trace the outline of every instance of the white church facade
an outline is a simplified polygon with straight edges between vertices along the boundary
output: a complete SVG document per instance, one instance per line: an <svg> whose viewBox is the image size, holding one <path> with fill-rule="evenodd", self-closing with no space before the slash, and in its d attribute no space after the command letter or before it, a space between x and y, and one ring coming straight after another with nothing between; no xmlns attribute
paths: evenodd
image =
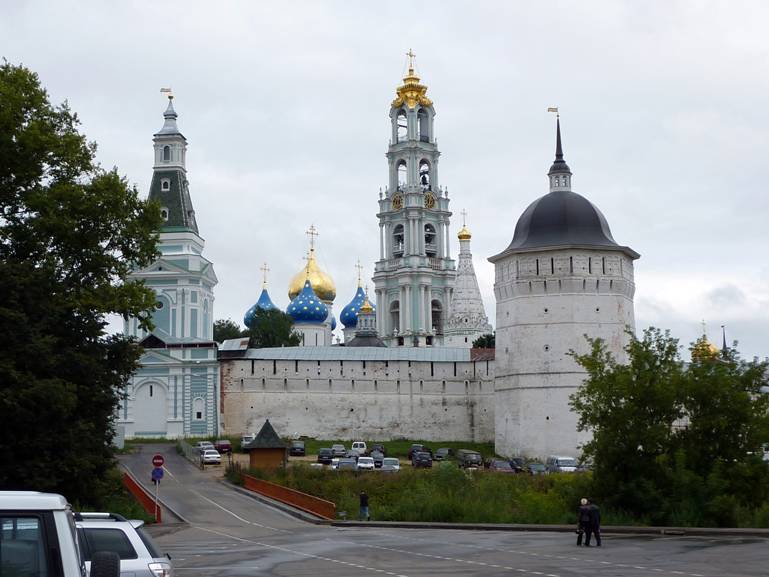
<svg viewBox="0 0 769 577"><path fill-rule="evenodd" d="M493 331L483 306L473 265L470 232L465 222L458 234L458 261L451 256L449 195L438 179L438 150L434 135L435 108L411 65L390 107L392 134L387 154L389 185L378 195L380 258L374 264L372 299L359 281L352 300L339 312L344 342L331 343L338 322L333 310L337 290L329 274L318 267L312 227L306 265L289 283L289 309L302 345L277 349L248 349L248 339L232 339L217 346L212 340L214 272L204 257L186 185L183 136L156 135L156 175L149 195L162 201L168 221L161 233L161 260L136 275L155 289L159 297L157 330L143 336L129 320L126 328L148 347L121 413L127 437L154 433L154 428L137 417L144 410L165 415L165 436L216 434L236 436L252 431L267 418L284 434L329 438L456 440L494 441L498 454L540 456L556 453L577 455L586 437L576 434L576 417L569 408L569 397L581 384L585 374L568 353L586 347L584 335L604 338L613 354L621 359L628 329L633 330L634 261L638 254L614 241L605 217L588 200L571 190L571 172L563 158L559 120L556 133L556 159L548 174L549 193L534 201L518 220L510 246L488 259L495 265L496 349L471 349L474 340ZM170 137L180 155L177 178L165 176L164 149ZM259 309L276 308L264 285L261 296L244 318L247 326ZM166 394L162 409L141 390L152 381ZM198 310L196 333L188 328L193 308ZM199 288L192 307L192 285ZM177 179L183 186L174 194Z"/></svg>

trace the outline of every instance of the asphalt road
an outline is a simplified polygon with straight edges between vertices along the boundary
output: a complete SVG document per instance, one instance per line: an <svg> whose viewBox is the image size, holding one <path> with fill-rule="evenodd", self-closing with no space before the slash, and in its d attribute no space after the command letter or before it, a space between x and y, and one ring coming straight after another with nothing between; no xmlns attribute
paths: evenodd
<svg viewBox="0 0 769 577"><path fill-rule="evenodd" d="M172 446L145 445L139 452L120 458L141 482L150 479L152 453L160 452L166 457L165 477L161 485L161 498L188 520L187 524L157 526L152 529L161 548L171 555L179 577L216 576L341 576L388 575L396 577L502 575L553 577L581 576L684 577L769 576L769 541L760 538L605 535L603 547L575 547L575 534L525 532L328 527L306 523L239 493L218 481L221 473L210 469L204 473L176 453Z"/></svg>

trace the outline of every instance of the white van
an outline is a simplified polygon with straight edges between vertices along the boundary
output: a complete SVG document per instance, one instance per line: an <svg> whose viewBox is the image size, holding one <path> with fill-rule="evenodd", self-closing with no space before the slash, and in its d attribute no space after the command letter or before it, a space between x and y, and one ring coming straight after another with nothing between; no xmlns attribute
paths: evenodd
<svg viewBox="0 0 769 577"><path fill-rule="evenodd" d="M547 473L568 472L576 472L578 464L575 458L568 456L557 456L553 455L553 456L548 457L545 465Z"/></svg>
<svg viewBox="0 0 769 577"><path fill-rule="evenodd" d="M366 442L362 441L356 441L352 443L351 450L356 451L358 455L362 456L367 454L367 447Z"/></svg>

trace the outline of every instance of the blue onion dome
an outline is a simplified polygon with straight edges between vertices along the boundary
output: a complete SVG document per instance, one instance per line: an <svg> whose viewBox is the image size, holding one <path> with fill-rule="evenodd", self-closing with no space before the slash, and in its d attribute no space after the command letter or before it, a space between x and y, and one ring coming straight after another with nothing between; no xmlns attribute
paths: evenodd
<svg viewBox="0 0 769 577"><path fill-rule="evenodd" d="M266 288L263 288L258 300L251 308L249 308L244 317L244 323L249 329L256 314L257 310L265 310L278 309L271 300Z"/></svg>
<svg viewBox="0 0 769 577"><path fill-rule="evenodd" d="M288 307L286 312L297 324L306 323L321 323L328 317L328 308L317 296L313 290L310 280L306 280L302 290L291 302Z"/></svg>
<svg viewBox="0 0 769 577"><path fill-rule="evenodd" d="M357 319L358 313L365 300L366 296L362 287L358 286L356 293L350 303L343 308L340 317L341 321L346 328L353 328L357 326Z"/></svg>
<svg viewBox="0 0 769 577"><path fill-rule="evenodd" d="M333 331L335 330L337 326L337 322L336 318L332 313L331 324L331 330Z"/></svg>

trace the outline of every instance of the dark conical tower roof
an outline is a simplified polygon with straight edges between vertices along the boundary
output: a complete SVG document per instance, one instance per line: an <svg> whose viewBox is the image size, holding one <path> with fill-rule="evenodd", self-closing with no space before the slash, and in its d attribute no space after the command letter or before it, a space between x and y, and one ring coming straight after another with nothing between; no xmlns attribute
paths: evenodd
<svg viewBox="0 0 769 577"><path fill-rule="evenodd" d="M562 149L560 123L560 119L558 116L557 121L556 152L554 162L550 169L548 175L559 174L572 174L569 167L566 163L563 157L564 157Z"/></svg>

